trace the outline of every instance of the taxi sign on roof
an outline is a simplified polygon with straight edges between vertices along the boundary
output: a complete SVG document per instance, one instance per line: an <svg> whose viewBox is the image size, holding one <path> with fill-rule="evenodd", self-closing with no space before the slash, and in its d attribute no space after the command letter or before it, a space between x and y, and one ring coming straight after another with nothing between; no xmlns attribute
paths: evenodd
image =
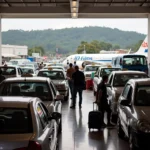
<svg viewBox="0 0 150 150"><path fill-rule="evenodd" d="M48 70L52 70L52 68L48 68Z"/></svg>
<svg viewBox="0 0 150 150"><path fill-rule="evenodd" d="M112 68L112 66L110 65L106 66L109 68Z"/></svg>

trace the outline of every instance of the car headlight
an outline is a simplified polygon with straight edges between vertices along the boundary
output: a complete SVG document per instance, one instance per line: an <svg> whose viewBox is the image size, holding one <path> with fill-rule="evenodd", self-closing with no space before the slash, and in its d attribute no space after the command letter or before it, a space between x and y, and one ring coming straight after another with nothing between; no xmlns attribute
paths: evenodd
<svg viewBox="0 0 150 150"><path fill-rule="evenodd" d="M150 123L146 121L138 121L137 124L137 129L142 132L149 133L150 133Z"/></svg>

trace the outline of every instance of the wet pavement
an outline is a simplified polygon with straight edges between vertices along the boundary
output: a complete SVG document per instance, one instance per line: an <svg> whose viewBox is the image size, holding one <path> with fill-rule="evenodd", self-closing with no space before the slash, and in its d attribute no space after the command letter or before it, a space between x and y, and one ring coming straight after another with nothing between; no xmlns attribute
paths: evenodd
<svg viewBox="0 0 150 150"><path fill-rule="evenodd" d="M76 107L76 109L70 109L70 105L71 101L69 98L69 101L63 103L62 118L62 132L60 136L59 145L59 150L129 150L129 147L128 142L129 141L118 138L117 133L116 127L110 129L106 128L102 129L99 131L91 129L91 131L89 131L88 126L88 114L93 108L93 102L95 98L94 99L93 92L89 91L85 90L83 94L83 100L82 109L79 109L78 105ZM78 104L78 96L77 98L77 104Z"/></svg>

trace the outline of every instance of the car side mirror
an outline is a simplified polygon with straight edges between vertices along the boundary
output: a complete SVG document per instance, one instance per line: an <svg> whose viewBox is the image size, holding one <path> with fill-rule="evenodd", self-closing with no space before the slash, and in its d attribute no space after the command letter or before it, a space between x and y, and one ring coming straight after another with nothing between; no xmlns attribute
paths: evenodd
<svg viewBox="0 0 150 150"><path fill-rule="evenodd" d="M119 103L123 106L130 106L129 101L127 100L123 100Z"/></svg>
<svg viewBox="0 0 150 150"><path fill-rule="evenodd" d="M62 95L57 95L55 99L55 101L60 101L64 100L64 96Z"/></svg>
<svg viewBox="0 0 150 150"><path fill-rule="evenodd" d="M94 77L98 77L98 75L94 75Z"/></svg>
<svg viewBox="0 0 150 150"><path fill-rule="evenodd" d="M48 119L50 120L54 119L57 120L61 118L61 114L57 112L53 112L49 117Z"/></svg>

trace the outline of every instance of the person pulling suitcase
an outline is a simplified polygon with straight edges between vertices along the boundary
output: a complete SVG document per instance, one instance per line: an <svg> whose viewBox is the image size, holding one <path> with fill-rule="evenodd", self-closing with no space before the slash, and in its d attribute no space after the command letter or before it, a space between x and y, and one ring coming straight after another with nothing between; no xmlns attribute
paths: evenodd
<svg viewBox="0 0 150 150"><path fill-rule="evenodd" d="M102 121L102 127L106 127L107 126L112 127L113 126L110 122L111 118L110 119L111 115L111 110L107 100L107 91L106 84L108 80L108 76L104 75L102 78L102 80L98 86L96 98L96 102L98 106L98 108L102 115L101 117ZM107 112L107 125L104 123L104 113Z"/></svg>

